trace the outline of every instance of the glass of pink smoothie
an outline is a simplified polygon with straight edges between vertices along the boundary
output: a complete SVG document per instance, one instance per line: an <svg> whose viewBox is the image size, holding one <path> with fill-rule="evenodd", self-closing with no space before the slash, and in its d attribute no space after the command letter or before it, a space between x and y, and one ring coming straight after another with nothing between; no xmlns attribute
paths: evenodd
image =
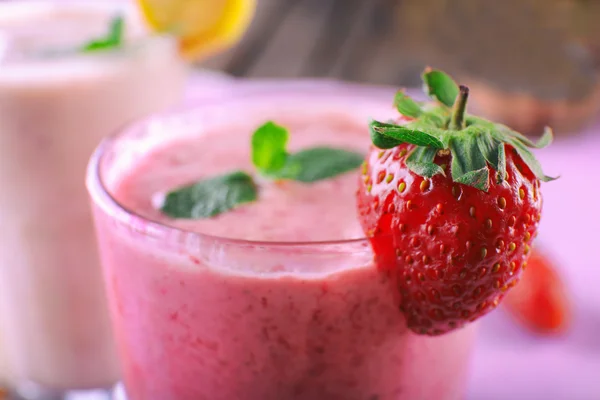
<svg viewBox="0 0 600 400"><path fill-rule="evenodd" d="M475 331L473 326L435 338L411 334L395 305L391 285L373 264L371 250L356 218L354 197L358 170L312 184L260 182L260 200L211 219L192 220L170 219L156 209L162 192L197 179L235 169L251 169L249 140L255 128L270 119L291 129L290 149L296 150L316 145L331 145L365 153L369 147L368 118L386 118L394 113L386 97L373 96L365 89L331 84L299 86L281 84L278 88L241 93L236 98L196 106L137 123L100 145L89 165L87 183L92 198L102 261L128 400L235 400L332 399L353 400L447 400L463 398L469 358Z"/></svg>

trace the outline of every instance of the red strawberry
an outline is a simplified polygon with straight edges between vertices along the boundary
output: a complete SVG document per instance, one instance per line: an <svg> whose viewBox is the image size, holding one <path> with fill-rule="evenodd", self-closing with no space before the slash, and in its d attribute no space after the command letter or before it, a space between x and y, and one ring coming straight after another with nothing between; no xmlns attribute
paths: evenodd
<svg viewBox="0 0 600 400"><path fill-rule="evenodd" d="M399 293L400 310L405 313L408 327L418 333L433 335L444 333L475 320L495 308L508 290L518 282L522 268L528 257L541 215L542 198L539 190L540 182L553 179L544 175L528 147L542 147L550 143L552 136L549 130L537 144L504 126L465 114L468 88L457 86L451 78L439 71L427 70L423 76L430 95L437 100L437 104L419 104L401 93L396 96L396 105L403 117L396 124L371 121L373 147L364 164L357 197L361 224L373 247L378 267L392 276Z"/></svg>
<svg viewBox="0 0 600 400"><path fill-rule="evenodd" d="M545 256L537 251L533 251L522 277L521 283L507 295L503 303L508 312L526 327L537 333L562 333L568 328L571 312L566 289L556 269Z"/></svg>

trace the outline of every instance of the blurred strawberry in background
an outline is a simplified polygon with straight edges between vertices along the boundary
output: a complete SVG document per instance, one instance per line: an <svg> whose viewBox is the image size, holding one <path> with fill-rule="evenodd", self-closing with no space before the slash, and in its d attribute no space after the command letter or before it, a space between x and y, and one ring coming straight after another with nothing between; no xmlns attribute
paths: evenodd
<svg viewBox="0 0 600 400"><path fill-rule="evenodd" d="M536 333L543 334L556 334L565 332L570 326L571 305L568 293L559 273L546 254L536 250L532 254L523 273L521 281L503 300L504 309L521 324L526 328Z"/></svg>

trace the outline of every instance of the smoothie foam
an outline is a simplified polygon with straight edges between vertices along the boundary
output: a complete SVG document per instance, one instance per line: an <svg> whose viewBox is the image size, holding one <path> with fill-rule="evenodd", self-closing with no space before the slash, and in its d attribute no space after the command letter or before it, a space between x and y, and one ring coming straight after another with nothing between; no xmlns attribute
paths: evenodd
<svg viewBox="0 0 600 400"><path fill-rule="evenodd" d="M408 332L402 315L396 308L389 282L372 265L372 254L356 220L355 199L357 171L310 185L290 182L261 184L259 201L209 220L169 220L155 210L156 194L210 175L238 168L250 171L249 146L251 131L269 118L291 129L290 150L325 144L365 152L369 143L367 117L391 115L391 108L378 102L317 92L305 94L260 96L190 110L179 116L159 118L133 128L120 138L105 143L99 172L112 198L96 192L99 181L92 161L87 181L93 197L101 252L127 392L130 400L158 398L183 400L284 399L446 400L462 398L469 353L475 331L472 327L434 339Z"/></svg>

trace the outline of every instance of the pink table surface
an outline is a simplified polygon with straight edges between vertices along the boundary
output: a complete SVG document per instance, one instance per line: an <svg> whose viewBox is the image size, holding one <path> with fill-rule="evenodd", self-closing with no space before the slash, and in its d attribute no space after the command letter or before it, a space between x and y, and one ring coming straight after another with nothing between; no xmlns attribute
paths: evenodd
<svg viewBox="0 0 600 400"><path fill-rule="evenodd" d="M560 180L543 185L544 213L538 243L556 261L573 296L574 310L572 329L564 337L552 338L533 336L514 323L502 310L493 313L481 321L481 334L476 344L467 400L500 400L517 399L546 400L600 400L600 178L595 174L600 173L600 122L577 136L559 137L552 146L537 153L547 175L561 175ZM221 76L194 75L191 80L187 100L193 102L233 96L241 90L262 90L280 85L277 81L240 81ZM393 89L383 87L371 88L357 86L356 90L364 91L366 95L391 96ZM324 81L296 82L299 87L314 85L330 85L334 91L337 83Z"/></svg>

